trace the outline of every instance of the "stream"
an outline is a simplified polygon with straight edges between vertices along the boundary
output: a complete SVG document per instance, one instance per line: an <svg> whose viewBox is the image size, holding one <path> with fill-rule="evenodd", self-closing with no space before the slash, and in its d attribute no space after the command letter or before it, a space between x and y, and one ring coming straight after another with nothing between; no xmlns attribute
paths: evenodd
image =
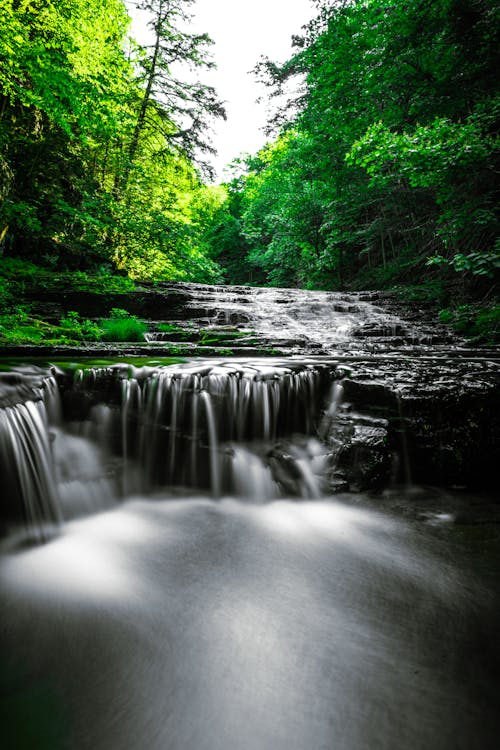
<svg viewBox="0 0 500 750"><path fill-rule="evenodd" d="M144 358L3 361L0 377L0 471L3 490L0 545L2 746L11 750L488 750L497 747L500 710L499 593L500 509L487 475L495 463L487 425L492 424L491 400L498 387L498 353L475 350L417 314L405 318L396 305L378 303L376 296L183 285L188 299L177 322L189 328L237 329L245 337L273 343L280 356L199 357L176 363L162 360L163 333L153 331L147 342L158 350Z"/></svg>

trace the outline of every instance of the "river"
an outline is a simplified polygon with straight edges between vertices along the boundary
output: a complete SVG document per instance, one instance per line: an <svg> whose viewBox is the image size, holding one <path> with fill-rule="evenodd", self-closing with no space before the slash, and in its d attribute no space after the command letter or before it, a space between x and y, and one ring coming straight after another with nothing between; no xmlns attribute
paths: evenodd
<svg viewBox="0 0 500 750"><path fill-rule="evenodd" d="M341 400L347 373L330 359L340 347L352 346L352 328L360 324L355 310L346 308L336 336L330 318L329 359L312 357L309 349L296 359L192 361L181 365L131 365L13 366L3 382L4 405L0 412L0 451L7 523L0 560L3 747L15 750L467 750L497 748L500 695L499 603L500 511L491 493L462 488L446 489L415 485L401 467L373 492L332 490L332 445L356 426L381 432L382 419L360 415ZM19 526L17 503L23 503L28 526ZM428 339L414 358L429 356ZM316 302L303 293L309 314ZM394 322L392 336L401 336L401 324ZM352 425L338 433L339 418ZM292 315L304 331L300 311ZM264 307L273 315L269 294Z"/></svg>

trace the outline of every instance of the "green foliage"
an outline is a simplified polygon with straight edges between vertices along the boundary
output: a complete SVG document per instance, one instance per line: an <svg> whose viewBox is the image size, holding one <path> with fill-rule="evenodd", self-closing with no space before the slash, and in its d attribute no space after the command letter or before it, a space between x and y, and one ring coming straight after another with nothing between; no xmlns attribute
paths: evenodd
<svg viewBox="0 0 500 750"><path fill-rule="evenodd" d="M144 342L144 334L147 332L147 325L142 321L133 316L125 310L122 309L112 308L110 318L101 320L102 339L105 341L127 341Z"/></svg>
<svg viewBox="0 0 500 750"><path fill-rule="evenodd" d="M175 324L167 323L168 322L163 322L158 324L158 331L165 333L174 333L178 334L185 333L185 329Z"/></svg>
<svg viewBox="0 0 500 750"><path fill-rule="evenodd" d="M52 335L53 329L43 322L31 317L26 308L18 306L5 315L0 315L0 343L3 345L32 344L36 344L40 343L46 339L48 333Z"/></svg>
<svg viewBox="0 0 500 750"><path fill-rule="evenodd" d="M203 69L211 66L206 54L210 41L206 35L191 33L186 25L193 0L145 0L139 4L155 33L158 47L140 47L127 37L129 21L124 0L33 0L29 2L0 1L0 253L33 261L53 272L74 271L91 275L90 286L100 289L100 267L110 274L119 267L133 278L205 280L219 280L220 271L203 246L200 218L210 200L189 155L206 147L207 118L225 114L212 89L199 82L191 85L172 73L183 65ZM45 284L41 274L30 280ZM80 287L88 287L85 277Z"/></svg>
<svg viewBox="0 0 500 750"><path fill-rule="evenodd" d="M440 309L439 317L442 322L453 327L459 333L473 339L479 343L492 345L500 343L500 306L483 307L476 304L465 304L452 307Z"/></svg>
<svg viewBox="0 0 500 750"><path fill-rule="evenodd" d="M79 292L90 292L100 294L122 293L132 291L136 286L130 278L110 273L109 267L98 268L94 273L79 271L56 272L52 270L18 258L0 257L0 311L6 311L17 305L28 292L32 295L46 291L66 293Z"/></svg>
<svg viewBox="0 0 500 750"><path fill-rule="evenodd" d="M440 279L428 279L417 285L413 285L401 286L397 285L393 287L403 301L408 302L413 302L426 305L430 305L434 307L446 304L449 299L449 294L447 288Z"/></svg>
<svg viewBox="0 0 500 750"><path fill-rule="evenodd" d="M221 241L226 248L218 257L232 280L240 279L242 266L271 284L323 288L387 286L453 278L455 270L461 271L463 284L478 296L487 292L487 285L498 269L498 219L497 200L499 96L497 92L498 4L491 0L452 0L412 3L401 0L355 0L336 2L323 0L317 3L318 14L295 40L295 54L281 66L264 58L256 70L270 88L271 100L299 75L303 78L297 96L279 108L269 126L278 134L274 142L243 164L243 173L228 186L228 200L213 235L214 250ZM234 263L239 248L239 265Z"/></svg>
<svg viewBox="0 0 500 750"><path fill-rule="evenodd" d="M209 37L191 32L187 23L195 0L141 0L138 5L151 29L151 44L140 46L127 37L129 21L123 0L0 0L0 253L0 310L13 310L25 294L49 289L107 292L132 290L134 280L175 280L331 288L408 284L459 277L463 292L485 297L499 266L497 190L499 98L497 89L498 5L494 0L455 0L409 3L398 0L318 0L316 16L295 40L294 54L282 65L263 59L256 68L280 106L270 125L276 139L257 154L235 164L235 177L227 186L203 186L193 155L210 153L207 122L225 113L212 88L199 81L187 83L179 73L184 65L200 72L211 67ZM283 107L281 93L300 75L299 91Z"/></svg>
<svg viewBox="0 0 500 750"><path fill-rule="evenodd" d="M492 280L500 269L500 254L490 252L488 253L470 253L466 255L460 253L455 255L451 258L446 258L440 255L434 256L427 261L427 265L443 265L451 268L458 273L463 272L470 273L476 276L486 276Z"/></svg>
<svg viewBox="0 0 500 750"><path fill-rule="evenodd" d="M435 118L430 124L413 128L411 133L394 133L380 121L369 127L361 139L355 142L346 156L346 162L363 167L372 179L372 183L384 186L394 180L404 178L412 188L434 188L438 190L438 198L446 199L446 189L451 178L459 172L463 174L488 158L494 142L488 135L482 133L478 123L470 117L468 123L454 123L446 118ZM444 189L442 197L440 188Z"/></svg>
<svg viewBox="0 0 500 750"><path fill-rule="evenodd" d="M69 311L61 319L59 325L48 323L32 313L28 307L19 305L12 308L8 314L0 315L0 344L7 346L24 345L59 345L76 344L86 341L96 341L100 340L102 332L99 326L93 321L81 318L77 312Z"/></svg>
<svg viewBox="0 0 500 750"><path fill-rule="evenodd" d="M66 338L73 341L97 341L102 337L102 332L97 323L87 319L81 319L79 313L72 311L68 311L61 319L59 325L60 338Z"/></svg>
<svg viewBox="0 0 500 750"><path fill-rule="evenodd" d="M145 12L152 37L151 44L142 48L137 61L142 73L143 89L137 114L127 151L128 161L119 187L126 189L131 170L136 161L144 133L153 124L155 135L173 152L179 151L192 158L197 151L214 152L206 138L206 115L225 118L224 108L218 100L214 89L198 81L191 83L183 82L172 72L180 66L188 66L191 71L213 67L209 53L209 48L213 42L207 34L193 34L186 30L191 18L189 11L195 0L140 0L138 7Z"/></svg>
<svg viewBox="0 0 500 750"><path fill-rule="evenodd" d="M102 340L112 342L125 341L143 342L147 326L144 322L129 314L125 309L112 309L110 318L104 319L99 322L83 318L75 311L69 311L64 314L57 325L49 323L35 314L27 306L15 306L6 314L0 315L0 344L5 346L26 345L50 345L54 346L79 344L85 342L96 342Z"/></svg>
<svg viewBox="0 0 500 750"><path fill-rule="evenodd" d="M130 177L128 183L128 200L134 202L135 210L131 215L130 204L123 201L114 204L112 208L112 242L114 250L113 258L117 267L127 272L131 278L141 280L177 280L207 282L217 282L221 280L220 268L209 256L203 241L203 217L216 210L210 189L201 185L192 168L186 161L178 157L163 164L152 151L144 160L142 167L137 167Z"/></svg>

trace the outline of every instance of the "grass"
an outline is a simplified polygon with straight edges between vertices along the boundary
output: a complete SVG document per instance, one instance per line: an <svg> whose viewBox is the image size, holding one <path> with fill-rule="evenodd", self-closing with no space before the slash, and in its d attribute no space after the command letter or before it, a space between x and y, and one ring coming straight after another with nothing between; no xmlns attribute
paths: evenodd
<svg viewBox="0 0 500 750"><path fill-rule="evenodd" d="M125 310L113 308L111 312L111 317L107 319L103 319L100 324L102 333L102 340L110 342L144 342L144 335L147 331L147 326L145 322L134 317Z"/></svg>
<svg viewBox="0 0 500 750"><path fill-rule="evenodd" d="M0 345L8 346L23 345L64 345L100 341L143 341L147 326L124 310L112 310L109 318L98 321L83 318L75 311L66 311L58 323L45 321L26 300L28 294L32 297L46 291L63 294L82 292L90 292L102 295L127 292L135 289L135 284L128 278L114 274L108 267L97 268L94 272L72 271L57 272L18 258L0 257Z"/></svg>
<svg viewBox="0 0 500 750"><path fill-rule="evenodd" d="M185 329L180 326L166 322L158 323L158 331L164 333L187 334L190 329Z"/></svg>

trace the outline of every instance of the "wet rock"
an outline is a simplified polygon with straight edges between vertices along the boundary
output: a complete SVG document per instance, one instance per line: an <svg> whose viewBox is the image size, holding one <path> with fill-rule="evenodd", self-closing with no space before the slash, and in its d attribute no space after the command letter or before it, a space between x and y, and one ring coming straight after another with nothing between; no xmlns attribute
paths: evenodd
<svg viewBox="0 0 500 750"><path fill-rule="evenodd" d="M43 374L39 373L24 372L7 372L5 373L0 373L0 408L10 407L28 401L35 401L40 400L42 394L41 390L43 379Z"/></svg>
<svg viewBox="0 0 500 750"><path fill-rule="evenodd" d="M494 487L498 482L498 450L500 446L500 396L498 388L492 384L482 392L461 392L448 386L448 391L425 400L413 399L407 406L403 405L403 412L412 477L417 482L425 481L438 484Z"/></svg>
<svg viewBox="0 0 500 750"><path fill-rule="evenodd" d="M33 306L34 310L45 317L48 309L51 317L58 319L68 310L74 310L84 317L93 318L107 317L113 308L124 309L136 316L143 318L171 318L181 314L187 302L187 295L182 291L169 288L160 290L140 289L132 292L103 294L88 292L50 292L38 291L31 297L28 293L27 298Z"/></svg>
<svg viewBox="0 0 500 750"><path fill-rule="evenodd" d="M251 319L247 313L238 311L219 311L215 313L215 318L214 322L222 325L227 324L232 324L249 323Z"/></svg>
<svg viewBox="0 0 500 750"><path fill-rule="evenodd" d="M350 411L350 405L345 405L331 425L324 441L331 447L331 468L328 479L328 484L331 489L336 491L339 477L347 484L350 490L381 489L387 482L391 471L392 459L388 433L389 421L382 419L378 419L366 414Z"/></svg>
<svg viewBox="0 0 500 750"><path fill-rule="evenodd" d="M386 383L376 380L361 380L346 378L343 382L346 401L355 403L357 408L369 407L373 410L383 410L393 407L395 403L396 397L390 383Z"/></svg>
<svg viewBox="0 0 500 750"><path fill-rule="evenodd" d="M350 439L342 448L338 456L337 465L344 470L348 478L351 489L361 490L370 489L378 489L386 485L390 473L391 463L390 453L388 449L388 438L387 429L379 427L372 427L356 424Z"/></svg>
<svg viewBox="0 0 500 750"><path fill-rule="evenodd" d="M334 471L328 478L328 491L335 495L342 493L349 492L349 483L344 473L340 471Z"/></svg>
<svg viewBox="0 0 500 750"><path fill-rule="evenodd" d="M339 422L346 422L344 433L336 438L346 446L338 453L338 466L345 460L350 481L363 488L378 484L376 464L380 463L382 474L387 476L391 451L399 456L396 480L432 483L439 485L493 486L496 482L496 458L500 444L500 398L498 386L498 369L495 364L488 365L479 362L415 359L409 362L387 361L384 365L367 362L354 365L348 377L343 381L345 400L369 415L386 418L388 426L386 455L371 444L370 433L348 425L347 416L339 416Z"/></svg>
<svg viewBox="0 0 500 750"><path fill-rule="evenodd" d="M400 323L394 323L391 325L382 326L374 323L366 323L353 331L352 335L356 337L375 337L379 338L388 336L405 338L411 335L407 329Z"/></svg>
<svg viewBox="0 0 500 750"><path fill-rule="evenodd" d="M151 320L149 341L142 344L87 344L76 347L12 347L2 353L23 357L65 358L104 357L215 357L227 356L256 357L288 355L316 358L323 354L329 374L322 392L313 395L314 410L327 393L333 379L343 379L344 403L353 405L337 411L335 430L330 424L327 440L334 461L329 480L333 482L335 472L343 471L341 479L352 487L377 488L389 477L392 453L399 455L399 481L407 478L440 484L493 484L496 480L496 456L500 437L498 383L499 351L474 349L434 322L431 313L423 305L404 305L396 295L383 292L337 293L173 283L144 284L134 292L113 295L75 294L37 294L38 310L57 319L65 309L76 310L86 317L106 317L112 307L125 308L134 315ZM21 392L23 385L7 385L3 389L5 404ZM158 321L176 323L180 331L161 334ZM282 459L283 485L296 481ZM92 400L74 404L75 412L91 408ZM304 414L309 407L301 401L297 406Z"/></svg>
<svg viewBox="0 0 500 750"><path fill-rule="evenodd" d="M283 449L276 447L269 453L267 461L272 473L273 479L282 487L286 494L293 496L300 495L298 487L301 476L299 472L295 461L293 457Z"/></svg>

